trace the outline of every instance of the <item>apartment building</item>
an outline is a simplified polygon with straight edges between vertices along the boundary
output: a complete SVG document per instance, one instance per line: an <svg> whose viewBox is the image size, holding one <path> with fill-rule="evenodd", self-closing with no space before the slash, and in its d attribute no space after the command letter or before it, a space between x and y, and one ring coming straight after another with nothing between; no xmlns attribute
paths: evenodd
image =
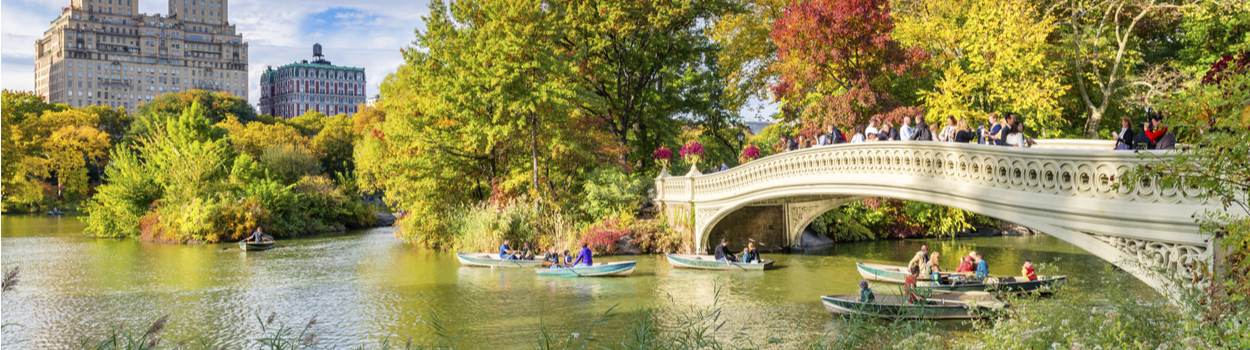
<svg viewBox="0 0 1250 350"><path fill-rule="evenodd" d="M313 44L313 61L304 60L276 68L267 67L261 78L261 95L259 101L259 113L291 118L310 110L317 111L327 115L344 114L351 115L355 113L361 104L366 103L366 77L364 68L334 65L323 57L321 44Z"/></svg>
<svg viewBox="0 0 1250 350"><path fill-rule="evenodd" d="M168 15L138 13L138 0L71 0L36 44L35 81L36 93L55 103L64 103L77 107L97 104L134 109L163 93L197 89L228 92L247 99L248 48L242 37L228 21L228 0L169 0Z"/></svg>

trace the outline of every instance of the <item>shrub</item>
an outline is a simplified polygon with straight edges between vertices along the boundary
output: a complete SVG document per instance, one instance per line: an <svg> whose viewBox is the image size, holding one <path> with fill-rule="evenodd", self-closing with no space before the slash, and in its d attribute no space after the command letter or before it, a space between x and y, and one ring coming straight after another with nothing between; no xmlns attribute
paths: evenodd
<svg viewBox="0 0 1250 350"><path fill-rule="evenodd" d="M596 220L617 215L623 213L631 213L637 209L643 200L642 194L646 185L615 167L607 167L596 170L590 177L583 186L583 192L584 198L579 205L579 209L590 218Z"/></svg>
<svg viewBox="0 0 1250 350"><path fill-rule="evenodd" d="M671 229L667 224L660 220L652 219L635 219L630 226L630 232L631 242L640 249L643 253L672 253L680 251L683 247L689 243L686 235Z"/></svg>
<svg viewBox="0 0 1250 350"><path fill-rule="evenodd" d="M287 144L270 146L263 149L259 159L269 174L276 177L286 183L293 183L303 176L318 173L320 169L320 162L315 154L309 149L305 147Z"/></svg>
<svg viewBox="0 0 1250 350"><path fill-rule="evenodd" d="M591 249L597 254L615 254L618 249L618 244L621 239L630 235L630 231L628 227L622 224L621 220L616 218L611 218L592 226L587 229L580 242L588 244Z"/></svg>
<svg viewBox="0 0 1250 350"><path fill-rule="evenodd" d="M525 242L534 242L537 235L532 224L537 216L536 206L531 203L512 201L498 207L487 204L483 204L461 210L457 213L461 220L456 226L456 248L461 250L484 251L494 251L504 239L512 241L513 246L518 248Z"/></svg>

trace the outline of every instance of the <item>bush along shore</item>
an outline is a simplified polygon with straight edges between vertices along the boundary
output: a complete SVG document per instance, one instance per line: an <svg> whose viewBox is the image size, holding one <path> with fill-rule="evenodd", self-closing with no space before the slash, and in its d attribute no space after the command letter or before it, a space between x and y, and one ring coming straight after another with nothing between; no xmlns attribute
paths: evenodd
<svg viewBox="0 0 1250 350"><path fill-rule="evenodd" d="M222 93L195 90L162 95L133 114L104 107L75 108L46 102L28 93L4 92L5 124L5 186L4 207L6 213L41 212L55 208L77 208L84 214L88 233L97 237L128 238L177 243L234 241L259 228L278 238L328 233L388 224L390 211L377 201L365 201L367 193L356 185L353 157L354 145L361 136L353 122L372 118L368 107L351 119L344 115L328 116L313 112L290 119L259 115L243 99ZM37 172L38 166L51 167L52 172Z"/></svg>

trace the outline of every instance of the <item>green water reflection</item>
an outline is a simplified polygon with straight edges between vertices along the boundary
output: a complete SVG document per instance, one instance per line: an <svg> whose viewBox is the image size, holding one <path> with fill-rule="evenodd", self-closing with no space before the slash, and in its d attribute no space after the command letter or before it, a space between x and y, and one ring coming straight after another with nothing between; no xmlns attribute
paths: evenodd
<svg viewBox="0 0 1250 350"><path fill-rule="evenodd" d="M989 259L993 274L1017 274L1023 259L1052 263L1071 278L1071 286L1096 292L1103 288L1125 288L1153 297L1153 291L1136 280L1126 285L1101 285L1093 281L1106 274L1124 275L1076 247L1050 237L994 237L951 240L888 241L846 244L818 254L769 255L783 267L773 271L720 273L671 269L661 256L607 257L603 261L635 259L640 262L634 275L626 278L568 279L538 277L526 270L462 268L450 254L411 248L395 240L389 227L340 236L281 241L279 247L265 252L242 253L233 245L180 246L88 238L81 234L82 224L73 219L5 216L2 225L3 268L22 267L20 287L3 295L4 323L3 343L40 348L76 346L85 336L104 333L120 324L139 325L166 314L172 316L166 339L211 339L225 346L240 346L241 336L256 326L255 317L273 312L293 326L316 316L321 347L375 344L382 339L428 341L436 336L427 323L435 313L459 344L490 348L532 347L540 327L559 335L585 331L581 327L613 308L614 315L587 335L603 340L616 339L642 309L659 307L659 318L673 317L674 310L711 306L718 293L726 322L719 336L753 338L760 345L771 339L781 347L837 331L837 325L816 300L820 294L854 293L858 279L854 261L905 262L922 243L943 253L942 264L952 270L957 256L975 248ZM957 323L948 328L966 327Z"/></svg>

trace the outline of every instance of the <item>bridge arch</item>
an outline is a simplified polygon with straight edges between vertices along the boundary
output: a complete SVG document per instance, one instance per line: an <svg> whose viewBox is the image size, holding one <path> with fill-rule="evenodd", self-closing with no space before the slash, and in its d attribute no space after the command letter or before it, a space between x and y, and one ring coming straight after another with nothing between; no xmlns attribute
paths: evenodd
<svg viewBox="0 0 1250 350"><path fill-rule="evenodd" d="M1151 180L1132 189L1115 186L1124 173L1146 160L1133 152L1081 149L1082 143L1048 141L1049 148L1022 149L977 145L928 142L880 142L837 145L792 151L760 159L724 172L706 175L696 173L678 177L662 175L656 179L657 199L673 226L687 229L697 250L705 249L711 229L729 214L746 206L764 204L784 205L786 233L792 237L821 213L857 197L887 197L949 206L1027 226L1075 245L1126 270L1157 289L1164 290L1168 279L1159 272L1191 276L1193 266L1209 265L1215 246L1210 236L1200 233L1192 215L1214 208L1199 199L1200 193L1184 188L1162 188ZM1169 157L1167 153L1151 153L1154 157Z"/></svg>

